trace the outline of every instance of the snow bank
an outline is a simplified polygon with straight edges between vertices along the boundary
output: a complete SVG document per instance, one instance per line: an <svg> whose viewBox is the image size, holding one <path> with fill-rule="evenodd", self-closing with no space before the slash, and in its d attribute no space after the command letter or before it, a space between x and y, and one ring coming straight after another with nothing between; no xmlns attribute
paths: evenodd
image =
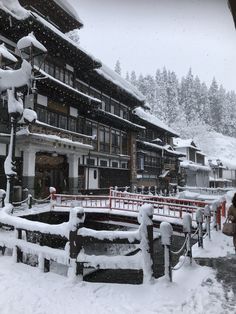
<svg viewBox="0 0 236 314"><path fill-rule="evenodd" d="M81 282L72 282L66 278L54 273L39 273L36 269L23 264L16 264L12 262L12 258L5 256L0 256L0 276L1 280L0 291L1 296L0 301L1 314L8 314L12 313L23 314L69 314L74 313L77 308L79 313L88 314L105 314L112 313L116 314L120 313L124 314L143 313L143 314L154 313L170 314L175 313L190 314L188 313L200 314L227 313L224 309L229 309L228 314L234 312L233 292L224 290L221 285L216 279L214 271L210 268L196 265L190 265L186 262L179 271L174 272L173 283L169 283L165 278L161 278L155 281L154 285L130 285ZM229 307L232 303L232 308L230 312Z"/></svg>

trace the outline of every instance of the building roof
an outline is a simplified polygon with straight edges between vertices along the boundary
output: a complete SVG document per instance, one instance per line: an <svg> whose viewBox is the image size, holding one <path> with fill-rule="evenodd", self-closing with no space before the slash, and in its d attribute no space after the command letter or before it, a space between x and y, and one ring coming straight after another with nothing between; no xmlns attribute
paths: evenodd
<svg viewBox="0 0 236 314"><path fill-rule="evenodd" d="M100 75L103 76L103 77L127 92L140 101L145 101L145 96L140 92L130 83L123 78L117 73L108 67L103 63L102 62L102 66L99 68L94 70Z"/></svg>
<svg viewBox="0 0 236 314"><path fill-rule="evenodd" d="M169 133L172 136L179 136L176 131L175 131L162 121L158 118L150 113L151 112L145 111L142 107L138 107L133 110L133 114L135 115L142 120Z"/></svg>
<svg viewBox="0 0 236 314"><path fill-rule="evenodd" d="M196 150L199 150L196 145L193 141L192 139L185 139L177 138L179 139L174 139L174 141L173 141L175 146L177 147L175 148L192 148Z"/></svg>
<svg viewBox="0 0 236 314"><path fill-rule="evenodd" d="M52 0L58 5L72 17L76 20L82 25L83 25L83 22L78 15L77 12L73 6L71 6L71 4L66 0Z"/></svg>

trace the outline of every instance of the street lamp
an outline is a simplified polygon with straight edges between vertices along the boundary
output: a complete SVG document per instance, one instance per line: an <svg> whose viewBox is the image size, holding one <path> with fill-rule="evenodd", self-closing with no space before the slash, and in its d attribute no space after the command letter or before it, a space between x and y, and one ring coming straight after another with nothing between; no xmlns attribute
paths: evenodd
<svg viewBox="0 0 236 314"><path fill-rule="evenodd" d="M8 113L9 113L11 129L10 142L8 154L4 164L5 173L7 177L7 190L6 201L12 203L13 199L13 188L16 175L15 162L15 150L16 132L17 124L23 117L23 122L27 124L32 123L37 119L37 114L32 109L23 109L23 102L20 95L15 90L16 87L21 87L27 84L28 86L32 88L32 82L35 78L32 75L32 68L34 64L35 57L44 56L48 50L38 41L32 33L20 39L17 44L17 47L23 60L21 68L17 70L1 70L0 92L7 90L8 100ZM0 60L8 59L8 61L18 61L6 48L7 47L1 45L0 53L1 57ZM28 59L28 61L24 59Z"/></svg>

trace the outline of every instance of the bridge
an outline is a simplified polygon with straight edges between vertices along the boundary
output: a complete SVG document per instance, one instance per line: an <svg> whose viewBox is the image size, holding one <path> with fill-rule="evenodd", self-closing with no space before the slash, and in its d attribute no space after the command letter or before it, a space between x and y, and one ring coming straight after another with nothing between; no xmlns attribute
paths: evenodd
<svg viewBox="0 0 236 314"><path fill-rule="evenodd" d="M211 226L219 230L221 226L221 217L225 215L225 201L206 202L194 200L189 200L151 195L145 195L121 192L111 188L108 196L63 195L52 192L50 196L50 210L38 212L28 215L22 211L19 217L12 215L12 207L9 203L0 213L0 224L10 226L15 229L16 239L0 233L0 248L4 254L5 248L12 248L15 262L25 262L25 256L32 254L37 256L37 265L43 271L49 271L51 261L55 261L68 267L68 275L84 277L84 268L123 270L127 269L129 274L131 270L142 270L144 281L157 275L157 258L162 254L165 258L165 274L171 279L171 271L175 269L171 263L170 255L184 253L185 257L192 258L191 248L194 236L198 236L199 245L203 246L203 228L202 224L205 218L206 234L210 237ZM134 245L138 247L130 256L110 256L87 254L86 249L95 243L105 244ZM116 223L120 225L139 225L134 229L127 231L109 230L105 229L101 230L91 227L93 222L99 222L104 224ZM171 250L173 230L182 233L181 248L176 251ZM161 253L163 246L155 246L155 237L152 228L160 228L159 233L166 229L169 236L165 236L166 230L161 238L165 253ZM149 261L147 266L143 261ZM199 212L201 216L199 221ZM67 247L69 243L69 252Z"/></svg>

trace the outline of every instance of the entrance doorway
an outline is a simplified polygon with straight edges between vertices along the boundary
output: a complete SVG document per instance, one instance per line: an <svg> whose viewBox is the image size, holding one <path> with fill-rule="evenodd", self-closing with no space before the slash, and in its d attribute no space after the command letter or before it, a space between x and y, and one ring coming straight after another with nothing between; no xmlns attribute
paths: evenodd
<svg viewBox="0 0 236 314"><path fill-rule="evenodd" d="M46 153L37 153L36 156L35 182L35 193L36 197L40 197L41 198L45 197L49 195L49 187L51 186L56 188L57 193L66 193L68 190L68 171L69 169L66 156L62 155Z"/></svg>

